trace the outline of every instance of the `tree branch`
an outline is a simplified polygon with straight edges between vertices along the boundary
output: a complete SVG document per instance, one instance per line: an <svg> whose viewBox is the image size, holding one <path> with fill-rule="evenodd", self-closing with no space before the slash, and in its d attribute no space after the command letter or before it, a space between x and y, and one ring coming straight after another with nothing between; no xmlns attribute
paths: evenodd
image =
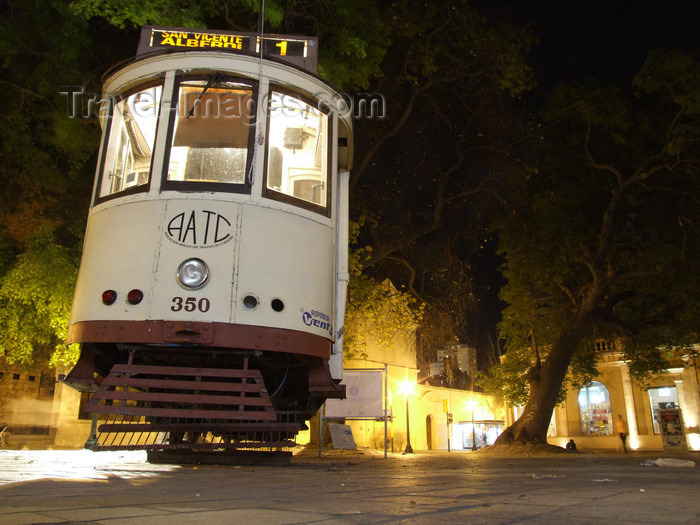
<svg viewBox="0 0 700 525"><path fill-rule="evenodd" d="M364 155L361 162L357 168L352 170L350 181L350 185L354 186L362 177L378 152L389 139L396 135L408 120L421 93L431 86L433 82L429 81L417 89L413 89L409 100L405 107L404 112L394 126L386 133L381 136L378 140L373 143L371 147Z"/></svg>
<svg viewBox="0 0 700 525"><path fill-rule="evenodd" d="M416 277L416 270L404 259L399 257L393 256L388 256L387 259L395 261L400 263L407 268L410 274L407 286L413 295L418 298L425 302L421 296L417 291L414 286Z"/></svg>

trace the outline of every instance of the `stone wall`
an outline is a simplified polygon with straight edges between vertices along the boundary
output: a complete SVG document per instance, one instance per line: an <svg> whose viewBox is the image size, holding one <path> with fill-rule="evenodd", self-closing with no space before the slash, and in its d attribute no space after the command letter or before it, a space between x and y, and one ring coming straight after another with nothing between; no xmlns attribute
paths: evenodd
<svg viewBox="0 0 700 525"><path fill-rule="evenodd" d="M12 436L10 446L43 446L52 443L56 429L54 418L54 395L56 386L55 373L49 369L39 368L22 369L17 367L4 366L0 371L0 421L8 425L8 429Z"/></svg>

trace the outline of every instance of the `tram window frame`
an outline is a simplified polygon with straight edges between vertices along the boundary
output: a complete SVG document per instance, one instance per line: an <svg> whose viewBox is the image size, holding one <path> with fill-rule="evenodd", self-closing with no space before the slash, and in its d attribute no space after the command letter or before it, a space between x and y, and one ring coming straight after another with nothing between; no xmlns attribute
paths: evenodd
<svg viewBox="0 0 700 525"><path fill-rule="evenodd" d="M160 118L163 102L163 95L164 83L161 78L130 89L116 96L111 96L107 100L108 107L103 122L105 131L100 150L100 161L93 199L93 206L113 199L140 193L146 193L150 190L153 174L153 162L159 129ZM103 184L105 175L108 152L113 134L114 115L115 105L126 100L134 94L148 91L146 90L161 88L160 100L157 109L155 128L151 148L151 154L148 169L147 181L142 184L138 184L113 192L102 195ZM122 131L120 127L120 140ZM99 112L102 113L102 107Z"/></svg>
<svg viewBox="0 0 700 525"><path fill-rule="evenodd" d="M255 132L257 124L257 101L259 82L251 79L228 75L221 72L213 71L211 73L177 76L173 87L172 100L176 102L171 108L166 140L165 150L163 154L163 169L161 177L161 191L206 192L220 192L250 194L252 186L252 178L251 173L255 143ZM176 131L176 123L180 113L180 87L188 82L203 82L202 91L213 78L218 83L237 83L249 88L254 106L249 116L249 126L243 182L180 180L169 179L171 152ZM208 86L207 91L212 88Z"/></svg>
<svg viewBox="0 0 700 525"><path fill-rule="evenodd" d="M267 198L312 211L327 217L331 217L332 209L333 180L332 175L333 113L327 108L323 109L309 97L299 92L277 85L270 85L268 92L267 107L265 155L263 170L262 196ZM324 206L287 193L268 187L271 144L270 139L271 115L273 98L275 94L292 97L314 108L321 115L325 116L325 132L327 136L324 140L326 147L325 181L323 177L324 166L322 165L320 171L322 179L326 186L326 201ZM298 167L291 167L288 169L298 171L300 176L306 168Z"/></svg>

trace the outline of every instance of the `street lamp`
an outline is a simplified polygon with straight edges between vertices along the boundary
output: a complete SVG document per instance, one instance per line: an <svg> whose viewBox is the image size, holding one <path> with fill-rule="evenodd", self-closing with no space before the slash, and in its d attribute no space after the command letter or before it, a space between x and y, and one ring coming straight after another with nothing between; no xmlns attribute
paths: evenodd
<svg viewBox="0 0 700 525"><path fill-rule="evenodd" d="M477 449L475 431L475 422L474 415L475 409L477 405L476 401L472 398L471 400L467 402L467 407L471 410L472 430L472 451L476 451Z"/></svg>
<svg viewBox="0 0 700 525"><path fill-rule="evenodd" d="M411 454L414 452L411 446L410 439L410 430L409 407L409 394L412 394L414 385L409 380L404 380L400 386L400 391L405 395L406 403L406 446L403 454Z"/></svg>

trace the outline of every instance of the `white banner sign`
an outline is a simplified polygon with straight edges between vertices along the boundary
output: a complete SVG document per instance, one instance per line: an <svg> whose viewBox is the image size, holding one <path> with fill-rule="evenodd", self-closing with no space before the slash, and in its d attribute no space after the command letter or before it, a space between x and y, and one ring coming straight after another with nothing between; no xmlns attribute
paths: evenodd
<svg viewBox="0 0 700 525"><path fill-rule="evenodd" d="M360 417L373 418L384 418L383 401L383 371L350 371L346 370L343 374L342 384L346 385L346 400L330 399L326 401L324 417L331 418Z"/></svg>

